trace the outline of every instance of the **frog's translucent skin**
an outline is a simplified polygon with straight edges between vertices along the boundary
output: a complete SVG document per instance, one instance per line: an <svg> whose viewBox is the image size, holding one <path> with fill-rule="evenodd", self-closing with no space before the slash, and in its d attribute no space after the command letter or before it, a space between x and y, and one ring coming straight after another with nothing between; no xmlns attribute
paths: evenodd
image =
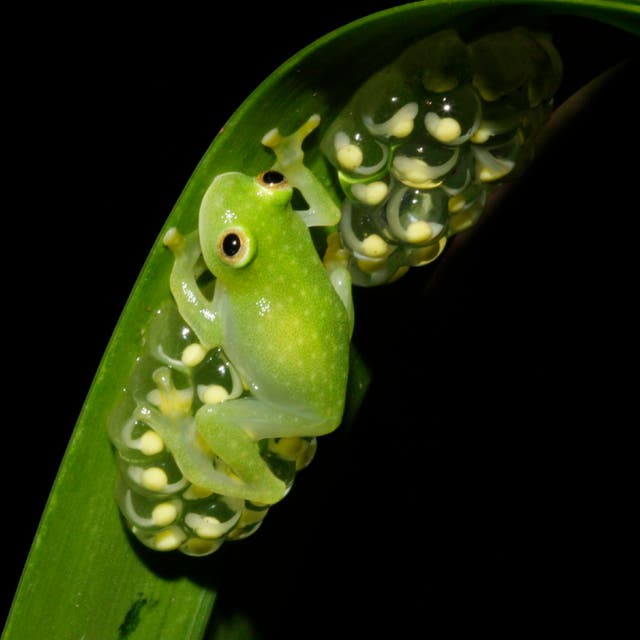
<svg viewBox="0 0 640 640"><path fill-rule="evenodd" d="M364 82L325 133L320 147L338 174L345 196L339 230L342 247L349 253L349 267L354 284L366 286L382 284L400 277L409 267L425 265L441 255L449 237L475 224L484 209L488 193L495 185L516 175L530 158L536 136L550 114L553 96L561 80L561 61L547 36L519 28L483 36L467 43L453 30L440 31L412 45L399 58Z"/></svg>
<svg viewBox="0 0 640 640"><path fill-rule="evenodd" d="M316 438L337 428L344 408L353 317L350 274L341 263L322 263L307 227L336 225L341 211L303 163L302 141L320 122L315 114L289 137L273 128L262 141L276 153L275 167L253 177L234 171L215 176L200 205L199 228L185 236L172 227L163 239L175 260L167 283L171 298L154 314L146 330L144 348L137 359L126 390L108 425L120 466L117 494L118 505L131 531L144 545L159 551L177 550L199 556L213 553L227 539L242 539L258 529L270 506L286 496L298 471L307 466L315 454ZM310 208L299 213L291 208L293 185L299 183Z"/></svg>
<svg viewBox="0 0 640 640"><path fill-rule="evenodd" d="M173 302L168 302L155 313L146 332L144 348L138 359L123 398L110 420L109 435L118 452L119 472L116 494L120 509L130 529L143 544L158 551L179 550L189 555L201 556L215 552L224 541L244 538L257 531L270 506L212 493L193 484L182 474L159 434L147 424L145 407L151 406L166 416L175 416L189 422L204 403L214 403L247 394L222 349L205 351L180 316ZM262 455L275 475L290 488L297 472L309 464L316 449L316 438L271 438L262 442Z"/></svg>

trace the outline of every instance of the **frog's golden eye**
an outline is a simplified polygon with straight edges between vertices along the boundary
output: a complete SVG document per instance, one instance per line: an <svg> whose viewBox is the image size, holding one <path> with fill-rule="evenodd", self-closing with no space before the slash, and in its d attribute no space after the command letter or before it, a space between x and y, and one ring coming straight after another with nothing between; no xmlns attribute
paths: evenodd
<svg viewBox="0 0 640 640"><path fill-rule="evenodd" d="M217 243L217 253L219 258L226 264L233 267L242 267L249 263L255 254L255 248L254 243L251 238L243 229L237 228L230 228L223 231L218 238Z"/></svg>
<svg viewBox="0 0 640 640"><path fill-rule="evenodd" d="M287 189L289 188L289 184L285 176L277 170L267 170L258 175L256 179L259 184L271 190Z"/></svg>

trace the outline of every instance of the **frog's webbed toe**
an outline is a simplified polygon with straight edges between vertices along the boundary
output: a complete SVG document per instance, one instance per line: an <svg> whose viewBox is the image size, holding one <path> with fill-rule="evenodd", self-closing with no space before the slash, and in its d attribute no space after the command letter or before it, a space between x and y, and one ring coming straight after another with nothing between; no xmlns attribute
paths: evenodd
<svg viewBox="0 0 640 640"><path fill-rule="evenodd" d="M296 211L308 226L332 226L338 223L340 216L340 210L316 175L304 165L304 153L302 146L305 139L316 129L320 122L319 114L312 114L299 128L289 135L283 137L278 128L271 129L262 137L262 144L272 149L277 158L272 169L280 172L285 175L290 185L299 190L310 207L305 210Z"/></svg>
<svg viewBox="0 0 640 640"><path fill-rule="evenodd" d="M184 235L175 227L171 227L165 234L163 238L163 242L164 246L171 250L177 260L192 264L193 265L197 262L201 254L199 239L199 235L197 231Z"/></svg>
<svg viewBox="0 0 640 640"><path fill-rule="evenodd" d="M292 169L295 170L302 163L304 155L302 148L303 143L310 133L316 129L320 122L320 116L317 114L313 114L296 130L288 136L283 136L280 132L278 128L273 128L264 135L262 139L262 144L272 149L276 155L277 161L273 168L277 167L285 174Z"/></svg>

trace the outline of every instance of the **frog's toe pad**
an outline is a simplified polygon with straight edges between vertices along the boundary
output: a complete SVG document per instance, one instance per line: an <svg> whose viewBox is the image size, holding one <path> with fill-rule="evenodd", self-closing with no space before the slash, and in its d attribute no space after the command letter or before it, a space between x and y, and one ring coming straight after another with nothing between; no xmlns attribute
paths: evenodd
<svg viewBox="0 0 640 640"><path fill-rule="evenodd" d="M180 233L176 227L171 227L165 234L163 238L163 244L167 247L173 251L179 249L183 244L184 240L184 236Z"/></svg>

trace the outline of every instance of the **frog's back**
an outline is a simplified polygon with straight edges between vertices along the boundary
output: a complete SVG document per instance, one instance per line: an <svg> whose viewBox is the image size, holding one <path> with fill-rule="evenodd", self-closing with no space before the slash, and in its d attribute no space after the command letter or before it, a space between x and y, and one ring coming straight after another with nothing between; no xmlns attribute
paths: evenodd
<svg viewBox="0 0 640 640"><path fill-rule="evenodd" d="M225 329L225 349L257 395L287 397L308 406L318 404L321 410L342 413L348 365L349 341L349 321L344 305L331 283L314 245L307 227L297 214L289 208L282 211L282 218L260 230L256 259L247 268L246 277L229 287L229 320Z"/></svg>

